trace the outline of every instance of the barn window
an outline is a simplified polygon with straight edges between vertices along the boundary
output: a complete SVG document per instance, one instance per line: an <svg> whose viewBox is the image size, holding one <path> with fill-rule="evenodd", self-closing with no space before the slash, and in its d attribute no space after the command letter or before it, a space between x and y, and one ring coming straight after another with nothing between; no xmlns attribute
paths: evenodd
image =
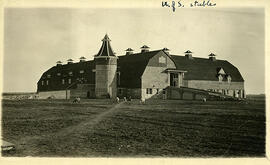
<svg viewBox="0 0 270 165"><path fill-rule="evenodd" d="M49 80L47 80L46 83L46 85L49 85Z"/></svg>
<svg viewBox="0 0 270 165"><path fill-rule="evenodd" d="M147 88L146 90L146 94L152 94L152 88Z"/></svg>
<svg viewBox="0 0 270 165"><path fill-rule="evenodd" d="M68 79L68 83L71 84L71 79Z"/></svg>
<svg viewBox="0 0 270 165"><path fill-rule="evenodd" d="M223 78L224 77L220 74L218 77L220 83L221 81L222 83Z"/></svg>
<svg viewBox="0 0 270 165"><path fill-rule="evenodd" d="M118 89L118 94L121 95L122 93L122 89Z"/></svg>
<svg viewBox="0 0 270 165"><path fill-rule="evenodd" d="M57 76L61 76L61 73L57 73Z"/></svg>
<svg viewBox="0 0 270 165"><path fill-rule="evenodd" d="M117 85L120 85L120 72L117 72Z"/></svg>
<svg viewBox="0 0 270 165"><path fill-rule="evenodd" d="M79 73L83 74L84 72L84 70L80 70Z"/></svg>
<svg viewBox="0 0 270 165"><path fill-rule="evenodd" d="M62 79L62 84L65 84L65 79Z"/></svg>
<svg viewBox="0 0 270 165"><path fill-rule="evenodd" d="M166 63L166 61L165 57L161 56L160 58L159 56L159 63Z"/></svg>
<svg viewBox="0 0 270 165"><path fill-rule="evenodd" d="M43 86L44 85L44 81L41 81L41 85Z"/></svg>
<svg viewBox="0 0 270 165"><path fill-rule="evenodd" d="M231 81L231 76L229 74L227 78L228 82L229 84Z"/></svg>

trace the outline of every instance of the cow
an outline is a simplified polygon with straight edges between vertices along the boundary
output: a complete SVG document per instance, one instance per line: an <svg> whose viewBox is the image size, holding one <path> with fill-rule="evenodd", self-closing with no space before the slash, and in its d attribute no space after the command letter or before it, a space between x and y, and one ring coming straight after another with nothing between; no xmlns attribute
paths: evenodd
<svg viewBox="0 0 270 165"><path fill-rule="evenodd" d="M80 103L80 99L81 98L77 97L73 100L73 103Z"/></svg>
<svg viewBox="0 0 270 165"><path fill-rule="evenodd" d="M141 104L145 104L145 98L141 98L140 102Z"/></svg>
<svg viewBox="0 0 270 165"><path fill-rule="evenodd" d="M119 97L116 97L116 101L118 104L120 100Z"/></svg>

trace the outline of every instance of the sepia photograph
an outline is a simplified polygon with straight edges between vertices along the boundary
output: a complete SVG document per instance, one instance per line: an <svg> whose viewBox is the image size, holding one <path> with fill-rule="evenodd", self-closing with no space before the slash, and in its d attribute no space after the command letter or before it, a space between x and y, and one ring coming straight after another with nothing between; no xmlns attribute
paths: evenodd
<svg viewBox="0 0 270 165"><path fill-rule="evenodd" d="M265 62L265 11L263 7L217 7L214 2L195 2L191 4L171 1L159 1L160 8L90 8L68 7L4 7L3 12L3 61L1 127L1 157L46 157L91 158L95 157L132 158L266 158L266 115Z"/></svg>

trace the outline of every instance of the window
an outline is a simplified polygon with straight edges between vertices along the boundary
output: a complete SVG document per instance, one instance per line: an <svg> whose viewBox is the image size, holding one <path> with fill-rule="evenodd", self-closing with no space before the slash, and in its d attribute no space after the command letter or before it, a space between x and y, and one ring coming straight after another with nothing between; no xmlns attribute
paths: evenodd
<svg viewBox="0 0 270 165"><path fill-rule="evenodd" d="M147 88L146 90L146 94L152 94L152 88Z"/></svg>
<svg viewBox="0 0 270 165"><path fill-rule="evenodd" d="M41 81L41 85L43 86L44 85L44 81Z"/></svg>
<svg viewBox="0 0 270 165"><path fill-rule="evenodd" d="M170 73L170 86L178 86L178 73Z"/></svg>
<svg viewBox="0 0 270 165"><path fill-rule="evenodd" d="M118 94L121 95L122 93L122 89L118 89Z"/></svg>
<svg viewBox="0 0 270 165"><path fill-rule="evenodd" d="M46 83L46 85L49 85L49 80L47 80Z"/></svg>
<svg viewBox="0 0 270 165"><path fill-rule="evenodd" d="M79 73L83 74L84 72L84 70L80 70Z"/></svg>
<svg viewBox="0 0 270 165"><path fill-rule="evenodd" d="M159 58L159 63L166 63L166 58L162 56L160 57Z"/></svg>
<svg viewBox="0 0 270 165"><path fill-rule="evenodd" d="M62 84L65 84L65 79L62 79Z"/></svg>
<svg viewBox="0 0 270 165"><path fill-rule="evenodd" d="M61 76L61 73L57 73L57 76Z"/></svg>
<svg viewBox="0 0 270 165"><path fill-rule="evenodd" d="M223 78L224 77L220 74L218 77L220 83L221 81L222 83Z"/></svg>
<svg viewBox="0 0 270 165"><path fill-rule="evenodd" d="M48 73L47 78L51 78L51 75L49 74Z"/></svg>
<svg viewBox="0 0 270 165"><path fill-rule="evenodd" d="M71 70L69 73L70 77L73 73Z"/></svg>
<svg viewBox="0 0 270 165"><path fill-rule="evenodd" d="M229 74L227 78L228 82L229 84L231 81L231 76Z"/></svg>
<svg viewBox="0 0 270 165"><path fill-rule="evenodd" d="M69 77L68 82L70 85L71 83L71 79Z"/></svg>
<svg viewBox="0 0 270 165"><path fill-rule="evenodd" d="M117 72L117 84L119 87L120 83L120 72Z"/></svg>

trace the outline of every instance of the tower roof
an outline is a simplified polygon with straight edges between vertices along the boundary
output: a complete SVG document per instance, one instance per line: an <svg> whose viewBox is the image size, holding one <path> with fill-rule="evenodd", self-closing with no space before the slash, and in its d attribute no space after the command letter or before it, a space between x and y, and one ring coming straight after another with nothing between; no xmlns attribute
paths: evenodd
<svg viewBox="0 0 270 165"><path fill-rule="evenodd" d="M114 56L115 58L115 54L111 47L110 42L111 41L108 36L107 33L102 40L102 45L97 55L95 56L98 57L107 57Z"/></svg>

